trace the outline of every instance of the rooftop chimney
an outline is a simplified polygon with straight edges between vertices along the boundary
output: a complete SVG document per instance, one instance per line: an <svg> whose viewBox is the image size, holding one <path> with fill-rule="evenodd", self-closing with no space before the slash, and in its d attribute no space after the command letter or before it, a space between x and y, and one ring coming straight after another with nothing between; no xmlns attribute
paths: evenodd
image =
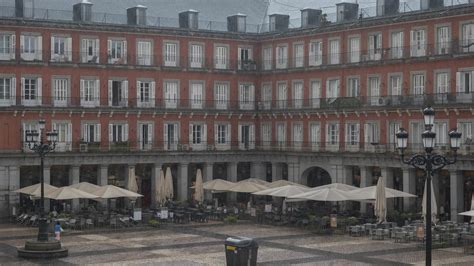
<svg viewBox="0 0 474 266"><path fill-rule="evenodd" d="M381 16L398 14L399 12L399 0L377 0L377 16Z"/></svg>
<svg viewBox="0 0 474 266"><path fill-rule="evenodd" d="M441 8L444 7L444 0L421 0L420 2L421 6L421 10L425 10Z"/></svg>
<svg viewBox="0 0 474 266"><path fill-rule="evenodd" d="M190 10L179 13L179 24L180 28L197 29L198 29L198 16L199 12L195 10L191 10L190 8Z"/></svg>
<svg viewBox="0 0 474 266"><path fill-rule="evenodd" d="M269 15L269 30L270 32L277 31L283 31L288 29L289 25L289 15L277 14L271 14L273 15Z"/></svg>
<svg viewBox="0 0 474 266"><path fill-rule="evenodd" d="M247 15L238 13L238 14L227 17L227 27L228 31L233 32L246 32L246 19Z"/></svg>
<svg viewBox="0 0 474 266"><path fill-rule="evenodd" d="M136 7L132 7L127 9L127 21L128 25L146 25L147 23L146 18L146 14L147 6L137 5Z"/></svg>
<svg viewBox="0 0 474 266"><path fill-rule="evenodd" d="M301 25L303 28L313 26L319 26L321 22L322 16L322 11L317 9L306 8L301 10Z"/></svg>
<svg viewBox="0 0 474 266"><path fill-rule="evenodd" d="M340 3L336 4L337 10L337 22L343 22L356 20L358 17L358 11L359 5L356 3L347 3L343 2L345 3Z"/></svg>
<svg viewBox="0 0 474 266"><path fill-rule="evenodd" d="M34 16L34 0L15 0L15 13L16 17L29 18L33 18Z"/></svg>
<svg viewBox="0 0 474 266"><path fill-rule="evenodd" d="M78 4L73 5L73 21L79 21L90 22L92 18L92 3L86 0L84 0L80 3L76 3Z"/></svg>

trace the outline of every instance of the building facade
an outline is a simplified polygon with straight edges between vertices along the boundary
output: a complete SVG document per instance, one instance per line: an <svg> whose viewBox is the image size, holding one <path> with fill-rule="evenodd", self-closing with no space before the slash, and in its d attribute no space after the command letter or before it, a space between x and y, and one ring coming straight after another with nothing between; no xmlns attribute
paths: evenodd
<svg viewBox="0 0 474 266"><path fill-rule="evenodd" d="M124 186L131 170L138 178L144 206L154 205L155 185L161 168L171 167L174 179L176 200L190 199L197 169L202 169L205 181L218 178L236 181L251 177L273 180L284 179L313 186L337 182L363 187L375 184L379 176L385 177L387 186L422 196L423 174L400 163L395 147L395 132L402 127L409 131L409 152L421 152L422 106L433 106L437 111L435 127L437 152L449 152L448 131L454 127L463 133L459 162L436 174L434 185L438 203L452 219L458 219L457 213L469 208L474 187L474 153L471 141L474 124L474 5L466 4L447 8L426 6L424 10L409 13L387 12L371 18L350 17L351 4L344 5L349 15L337 17L337 22L328 23L317 10L302 11L302 28L288 29L288 18L283 15L271 15L267 32L252 33L245 30L245 16L240 14L228 18L228 31L198 30L198 12L192 10L180 13L179 28L146 26L146 8L141 6L130 8L126 25L91 23L91 3L75 4L73 21L58 21L29 17L29 10L17 5L14 15L0 18L0 204L2 216L7 216L21 198L13 190L39 182L39 158L25 146L25 131L38 129L37 120L46 119L46 128L58 131L59 141L55 151L46 158L45 181L59 187L84 181L101 185L110 184ZM390 205L399 210L414 210L421 205L421 199L394 200ZM367 211L363 203L360 211Z"/></svg>

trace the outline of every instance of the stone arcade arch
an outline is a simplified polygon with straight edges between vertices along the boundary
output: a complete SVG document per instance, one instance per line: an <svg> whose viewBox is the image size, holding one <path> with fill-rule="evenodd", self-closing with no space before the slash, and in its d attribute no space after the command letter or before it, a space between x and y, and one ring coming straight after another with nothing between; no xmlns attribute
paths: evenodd
<svg viewBox="0 0 474 266"><path fill-rule="evenodd" d="M307 168L302 174L302 175L301 179L303 183L310 187L315 187L332 183L332 181L331 176L329 172L322 168L317 166L312 166L314 167Z"/></svg>

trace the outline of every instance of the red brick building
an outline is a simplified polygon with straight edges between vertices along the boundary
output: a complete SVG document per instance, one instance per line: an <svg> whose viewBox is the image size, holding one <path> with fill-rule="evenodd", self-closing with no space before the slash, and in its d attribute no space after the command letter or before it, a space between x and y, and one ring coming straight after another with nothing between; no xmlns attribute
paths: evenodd
<svg viewBox="0 0 474 266"><path fill-rule="evenodd" d="M337 21L331 21L317 9L302 9L302 27L289 29L288 15L270 14L269 24L257 27L247 24L245 14L231 15L224 30L202 29L198 11L191 10L180 13L177 27L150 26L144 6L128 8L124 23L98 23L91 3L76 4L68 19L40 19L24 1L17 1L17 6L0 17L0 201L5 213L20 200L13 190L38 182L39 160L24 144L24 131L37 129L37 120L46 119L46 128L59 132L59 142L55 152L46 158L45 180L54 185L61 186L84 181L125 186L129 171L134 171L139 178L140 191L145 195L143 206L152 206L157 175L162 167L172 167L177 200L187 200L197 168L202 169L206 180L221 178L235 181L251 177L273 180L283 178L313 186L336 182L365 186L371 185L382 175L390 187L421 195L423 188L422 174L400 163L394 147L394 134L401 126L410 132L409 146L413 152L421 151L422 107L430 105L436 109L437 150L442 153L449 150L447 132L456 126L463 134L460 162L438 173L434 182L438 204L456 220L456 213L469 208L474 179L474 165L471 140L474 123L473 99L474 83L474 6L470 4L444 7L436 1L423 1L422 10L402 13L397 6L379 5L376 16L361 18L357 4L337 4ZM421 204L421 200L393 201L394 208L410 210Z"/></svg>

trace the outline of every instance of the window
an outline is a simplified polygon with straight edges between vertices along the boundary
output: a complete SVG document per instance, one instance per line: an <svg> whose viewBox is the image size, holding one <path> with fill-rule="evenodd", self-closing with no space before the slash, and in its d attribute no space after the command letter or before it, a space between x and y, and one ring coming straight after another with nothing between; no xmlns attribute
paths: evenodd
<svg viewBox="0 0 474 266"><path fill-rule="evenodd" d="M99 94L100 83L99 79L87 79L81 78L80 96L81 106L86 107L98 107L100 104L100 92Z"/></svg>
<svg viewBox="0 0 474 266"><path fill-rule="evenodd" d="M178 81L165 81L164 84L164 92L165 104L165 108L177 108L177 105L179 97L178 92L179 94L178 85Z"/></svg>
<svg viewBox="0 0 474 266"><path fill-rule="evenodd" d="M272 47L265 47L263 50L263 69L266 70L271 70L272 68L273 63L272 56Z"/></svg>
<svg viewBox="0 0 474 266"><path fill-rule="evenodd" d="M126 107L128 104L128 81L126 80L109 80L108 83L108 100L109 106L118 107Z"/></svg>
<svg viewBox="0 0 474 266"><path fill-rule="evenodd" d="M15 55L16 47L15 42L16 44L16 37L14 34L6 33L0 33L0 60L8 60L15 59Z"/></svg>
<svg viewBox="0 0 474 266"><path fill-rule="evenodd" d="M164 142L163 140L164 146L164 150L177 150L179 139L179 124L177 123L169 122L165 122L164 125L164 131L163 129L164 135Z"/></svg>
<svg viewBox="0 0 474 266"><path fill-rule="evenodd" d="M381 60L382 54L382 34L380 33L377 33L369 35L369 46L368 50L369 54L369 60Z"/></svg>
<svg viewBox="0 0 474 266"><path fill-rule="evenodd" d="M201 109L203 108L204 96L204 84L201 82L191 82L190 85L190 98L191 108L196 109Z"/></svg>
<svg viewBox="0 0 474 266"><path fill-rule="evenodd" d="M109 142L112 143L119 143L128 141L128 124L120 123L110 123L109 126Z"/></svg>
<svg viewBox="0 0 474 266"><path fill-rule="evenodd" d="M355 63L360 61L360 38L358 37L353 37L349 38L349 62L351 63Z"/></svg>
<svg viewBox="0 0 474 266"><path fill-rule="evenodd" d="M401 31L399 32L392 32L391 35L391 48L390 52L392 60L393 59L399 59L403 57L403 32Z"/></svg>
<svg viewBox="0 0 474 266"><path fill-rule="evenodd" d="M32 152L29 148L29 146L26 141L26 133L39 130L38 126L38 122L37 121L35 122L23 122L23 129L22 133L23 149L24 152Z"/></svg>
<svg viewBox="0 0 474 266"><path fill-rule="evenodd" d="M320 141L320 124L312 123L311 122L309 129L309 139L311 147L313 151L319 149Z"/></svg>
<svg viewBox="0 0 474 266"><path fill-rule="evenodd" d="M271 109L272 103L272 84L270 83L266 83L262 85L262 91L261 93L262 97L261 101L262 99L263 108L269 110L267 109Z"/></svg>
<svg viewBox="0 0 474 266"><path fill-rule="evenodd" d="M293 102L293 107L295 108L299 108L303 107L303 82L299 81L293 83L293 96L292 94Z"/></svg>
<svg viewBox="0 0 474 266"><path fill-rule="evenodd" d="M240 84L240 86L239 93L240 93L239 97L240 109L244 109L248 110L250 109L254 109L254 85L250 84Z"/></svg>
<svg viewBox="0 0 474 266"><path fill-rule="evenodd" d="M280 149L281 148L286 146L286 124L284 123L277 123L276 126L276 137L277 145Z"/></svg>
<svg viewBox="0 0 474 266"><path fill-rule="evenodd" d="M286 108L287 106L287 100L288 96L287 87L287 83L285 82L279 82L277 85L277 107L280 108Z"/></svg>
<svg viewBox="0 0 474 266"><path fill-rule="evenodd" d="M42 38L41 36L31 35L21 35L20 38L20 45L21 59L27 61L42 60Z"/></svg>
<svg viewBox="0 0 474 266"><path fill-rule="evenodd" d="M42 78L28 77L26 78L22 78L21 84L22 86L22 104L27 105L40 105L42 101Z"/></svg>
<svg viewBox="0 0 474 266"><path fill-rule="evenodd" d="M447 137L448 131L447 126L448 126L447 122L444 122L438 121L434 123L433 127L433 131L434 131L436 135L435 140L435 145L440 146L445 146L448 144Z"/></svg>
<svg viewBox="0 0 474 266"><path fill-rule="evenodd" d="M191 146L192 144L193 149L199 149L205 148L202 146L207 144L207 126L204 124L190 124L190 137L189 142Z"/></svg>
<svg viewBox="0 0 474 266"><path fill-rule="evenodd" d="M255 64L253 61L253 57L252 48L246 47L239 47L238 50L238 68L241 70L255 70Z"/></svg>
<svg viewBox="0 0 474 266"><path fill-rule="evenodd" d="M189 53L190 53L189 62L189 66L192 68L201 68L203 67L204 55L204 48L202 44L190 44Z"/></svg>
<svg viewBox="0 0 474 266"><path fill-rule="evenodd" d="M309 66L318 66L322 64L322 57L323 45L322 41L312 41L309 45Z"/></svg>
<svg viewBox="0 0 474 266"><path fill-rule="evenodd" d="M293 146L295 149L299 149L302 147L303 141L303 125L300 123L295 123L293 124L292 133L292 138Z"/></svg>
<svg viewBox="0 0 474 266"><path fill-rule="evenodd" d="M294 67L298 68L304 66L304 44L300 43L298 44L294 44L293 49L294 49L293 54L293 63Z"/></svg>
<svg viewBox="0 0 474 266"><path fill-rule="evenodd" d="M124 40L110 40L109 38L108 43L108 63L111 64L126 64L127 62L127 42Z"/></svg>
<svg viewBox="0 0 474 266"><path fill-rule="evenodd" d="M472 133L474 128L474 124L473 122L463 121L462 122L458 122L457 129L458 127L459 132L461 132L461 148L463 144L464 145L471 145L473 144L472 139L473 141L473 135Z"/></svg>
<svg viewBox="0 0 474 266"><path fill-rule="evenodd" d="M16 78L14 77L0 77L0 106L6 106L15 105L16 103Z"/></svg>
<svg viewBox="0 0 474 266"><path fill-rule="evenodd" d="M470 23L466 24L463 24L462 27L462 38L461 42L462 46L464 52L473 52L474 50L474 23Z"/></svg>
<svg viewBox="0 0 474 266"><path fill-rule="evenodd" d="M255 126L252 124L239 124L238 127L238 131L239 149L243 150L254 149L255 147Z"/></svg>
<svg viewBox="0 0 474 266"><path fill-rule="evenodd" d="M441 26L436 28L436 44L437 54L446 54L450 53L451 42L450 37L450 27L448 26Z"/></svg>
<svg viewBox="0 0 474 266"><path fill-rule="evenodd" d="M326 125L326 133L327 131L326 141L327 145L332 146L334 146L339 144L339 124L337 123L329 123L327 124Z"/></svg>
<svg viewBox="0 0 474 266"><path fill-rule="evenodd" d="M360 85L359 78L357 77L352 77L348 78L348 89L347 96L350 97L359 97L360 95Z"/></svg>
<svg viewBox="0 0 474 266"><path fill-rule="evenodd" d="M231 131L230 130L231 125L229 124L215 124L215 143L217 146L230 145L231 141L230 134Z"/></svg>
<svg viewBox="0 0 474 266"><path fill-rule="evenodd" d="M101 141L101 127L100 123L96 122L86 122L82 124L82 134L81 138L83 142L92 143L97 143Z"/></svg>
<svg viewBox="0 0 474 266"><path fill-rule="evenodd" d="M318 108L320 107L321 91L321 82L318 80L312 81L311 82L311 104L313 108Z"/></svg>
<svg viewBox="0 0 474 266"><path fill-rule="evenodd" d="M72 61L72 38L70 37L58 36L52 36L51 39L51 61L56 62L68 62Z"/></svg>
<svg viewBox="0 0 474 266"><path fill-rule="evenodd" d="M95 38L85 38L81 40L81 62L84 63L99 63L99 39Z"/></svg>
<svg viewBox="0 0 474 266"><path fill-rule="evenodd" d="M283 69L287 68L288 54L288 46L286 45L280 45L276 47L276 68L279 69Z"/></svg>
<svg viewBox="0 0 474 266"><path fill-rule="evenodd" d="M473 92L474 78L473 80L474 75L474 71L460 71L462 72L457 72L456 83L457 81L457 90L458 94L460 93L464 93L469 94Z"/></svg>
<svg viewBox="0 0 474 266"><path fill-rule="evenodd" d="M149 150L152 148L153 144L153 123L147 122L139 122L138 125L138 137L139 149L142 150Z"/></svg>
<svg viewBox="0 0 474 266"><path fill-rule="evenodd" d="M435 93L438 94L444 94L448 93L449 87L449 73L447 72L439 72L435 74L436 78L436 84Z"/></svg>
<svg viewBox="0 0 474 266"><path fill-rule="evenodd" d="M389 78L389 94L393 96L401 96L402 92L402 79L401 75L391 75Z"/></svg>
<svg viewBox="0 0 474 266"><path fill-rule="evenodd" d="M345 131L346 135L346 146L358 146L359 144L360 139L359 138L359 127L360 129L359 123L348 123L347 122Z"/></svg>
<svg viewBox="0 0 474 266"><path fill-rule="evenodd" d="M57 141L55 151L71 151L72 145L72 124L69 122L55 122L53 121L52 125L52 129L57 132L58 136L57 137Z"/></svg>
<svg viewBox="0 0 474 266"><path fill-rule="evenodd" d="M330 40L329 43L329 64L339 64L340 62L340 47L339 40L337 39L335 40Z"/></svg>
<svg viewBox="0 0 474 266"><path fill-rule="evenodd" d="M420 149L423 147L421 137L421 135L425 129L424 126L424 122L422 121L412 121L414 122L410 122L410 129L409 140L411 145L415 150Z"/></svg>
<svg viewBox="0 0 474 266"><path fill-rule="evenodd" d="M339 98L339 79L331 79L327 81L326 95L326 99L327 97L329 103L332 103L338 96Z"/></svg>
<svg viewBox="0 0 474 266"><path fill-rule="evenodd" d="M227 109L229 92L229 83L220 82L216 82L218 83L215 83L215 99L216 109Z"/></svg>
<svg viewBox="0 0 474 266"><path fill-rule="evenodd" d="M399 130L401 127L401 123L399 122L389 122L388 131L388 139L387 137L391 149L394 150L396 149L396 145L397 141L396 134Z"/></svg>
<svg viewBox="0 0 474 266"><path fill-rule="evenodd" d="M69 79L67 78L53 78L53 100L54 106L67 106L69 99L70 90L69 87Z"/></svg>
<svg viewBox="0 0 474 266"><path fill-rule="evenodd" d="M380 142L380 135L379 124L374 122L369 122L364 125L365 141L366 147L368 143L372 145L377 144Z"/></svg>
<svg viewBox="0 0 474 266"><path fill-rule="evenodd" d="M154 81L138 80L137 81L137 103L138 107L154 107L155 105L155 89L156 85Z"/></svg>
<svg viewBox="0 0 474 266"><path fill-rule="evenodd" d="M416 95L423 95L425 91L425 75L423 74L413 74L412 78L412 82L413 94Z"/></svg>
<svg viewBox="0 0 474 266"><path fill-rule="evenodd" d="M149 66L152 64L152 42L150 41L138 41L137 44L137 63L138 65Z"/></svg>
<svg viewBox="0 0 474 266"><path fill-rule="evenodd" d="M426 43L425 30L423 29L418 29L416 30L412 30L411 33L411 56L414 57L426 56Z"/></svg>
<svg viewBox="0 0 474 266"><path fill-rule="evenodd" d="M228 46L220 45L216 45L215 48L215 68L218 69L226 69L228 68L229 50Z"/></svg>
<svg viewBox="0 0 474 266"><path fill-rule="evenodd" d="M164 48L163 46L164 51L163 55L164 57L163 62L164 60L164 66L167 67L177 67L178 65L178 43L174 42L164 42Z"/></svg>
<svg viewBox="0 0 474 266"><path fill-rule="evenodd" d="M262 123L261 126L261 130L262 146L267 147L269 147L271 144L271 132L272 128L271 127L271 123Z"/></svg>
<svg viewBox="0 0 474 266"><path fill-rule="evenodd" d="M384 101L383 98L380 97L380 78L378 77L369 77L368 81L369 85L369 91L368 91L370 98L371 105L376 105L374 106L380 105L384 105Z"/></svg>

